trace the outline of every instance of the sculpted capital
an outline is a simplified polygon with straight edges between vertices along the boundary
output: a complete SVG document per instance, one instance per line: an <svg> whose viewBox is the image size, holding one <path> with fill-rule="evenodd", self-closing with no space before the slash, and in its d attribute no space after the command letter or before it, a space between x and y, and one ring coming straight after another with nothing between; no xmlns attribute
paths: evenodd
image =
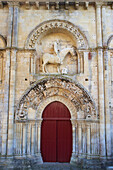
<svg viewBox="0 0 113 170"><path fill-rule="evenodd" d="M101 8L103 4L103 2L97 2L95 3L96 7L97 8Z"/></svg>

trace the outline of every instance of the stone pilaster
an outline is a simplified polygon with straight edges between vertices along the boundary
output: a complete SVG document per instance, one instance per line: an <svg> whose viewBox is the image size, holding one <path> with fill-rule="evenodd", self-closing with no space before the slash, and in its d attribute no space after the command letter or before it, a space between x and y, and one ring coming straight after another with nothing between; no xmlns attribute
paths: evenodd
<svg viewBox="0 0 113 170"><path fill-rule="evenodd" d="M13 25L13 6L11 2L8 3L9 8L9 12L8 21L8 26L7 39L7 47L10 48L11 48L12 43L12 39Z"/></svg>
<svg viewBox="0 0 113 170"><path fill-rule="evenodd" d="M111 156L111 129L110 125L111 127L110 123L111 125L110 118L110 110L109 106L110 98L110 83L109 78L110 80L109 75L109 66L108 62L110 62L108 58L108 51L106 48L104 51L104 70L105 68L104 73L105 89L105 113L106 119L105 117L106 123L106 146L107 158L110 158Z"/></svg>
<svg viewBox="0 0 113 170"><path fill-rule="evenodd" d="M6 61L5 70L5 74L4 89L4 113L2 117L2 155L7 155L7 136L8 124L8 120L9 104L9 87L10 71L10 50L7 50L6 53Z"/></svg>
<svg viewBox="0 0 113 170"><path fill-rule="evenodd" d="M5 68L4 71L5 69L5 74L4 89L4 112L2 120L2 155L7 155L7 145L8 137L7 133L8 131L8 126L9 110L9 91L10 87L9 89L10 84L9 86L10 78L10 63L11 53L10 49L7 49L6 54ZM13 7L9 2L9 8L8 21L8 25L7 40L7 47L10 48L11 46L12 37L12 33L13 27L12 29L13 15Z"/></svg>
<svg viewBox="0 0 113 170"><path fill-rule="evenodd" d="M102 5L102 27L103 41L103 47L106 47L107 45L107 38L108 40L106 29L106 21L107 23L106 18L106 6L104 5Z"/></svg>
<svg viewBox="0 0 113 170"><path fill-rule="evenodd" d="M104 53L104 77L105 93L105 119L106 123L105 121L106 125L106 150L107 158L110 158L111 156L111 135L110 120L110 112L109 103L111 99L110 98L110 82L109 69L110 59L108 58L109 54L108 56L107 43L107 39L106 34L107 36L106 27L106 7L104 4L102 7L102 27L103 33L102 31L103 35L103 47L105 48Z"/></svg>
<svg viewBox="0 0 113 170"><path fill-rule="evenodd" d="M14 15L13 24L14 22L13 29L13 34L12 43L12 47L17 47L18 43L18 22L19 8L19 3L18 2L14 4Z"/></svg>
<svg viewBox="0 0 113 170"><path fill-rule="evenodd" d="M15 92L16 76L16 56L17 50L15 49L11 49L11 60L10 77L10 84L9 101L9 115L8 132L8 155L12 155L13 154L14 142L13 144L14 130L14 114L15 98ZM14 12L13 19L13 26L12 43L12 47L17 47L18 39L18 14L19 10L18 7L19 9L18 3L14 3L14 5L12 2Z"/></svg>
<svg viewBox="0 0 113 170"><path fill-rule="evenodd" d="M14 108L15 104L14 106L15 100L15 84L16 80L15 82L16 68L16 50L12 50L11 57L11 63L10 78L10 85L9 100L9 117L8 132L8 155L12 155L13 153L13 134L14 134L13 130L14 126L13 128L14 124L13 125L14 121Z"/></svg>
<svg viewBox="0 0 113 170"><path fill-rule="evenodd" d="M100 124L100 156L101 158L105 158L106 156L105 139L105 118L104 101L104 84L103 67L103 58L102 41L102 35L101 18L101 4L97 3L96 6L96 20L97 36L97 46L98 50L97 48L98 62L98 94L99 104L99 108Z"/></svg>

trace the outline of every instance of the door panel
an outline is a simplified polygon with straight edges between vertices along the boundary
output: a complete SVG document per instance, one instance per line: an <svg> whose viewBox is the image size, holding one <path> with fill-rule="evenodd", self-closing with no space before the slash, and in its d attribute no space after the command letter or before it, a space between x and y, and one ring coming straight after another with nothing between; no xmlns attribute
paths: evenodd
<svg viewBox="0 0 113 170"><path fill-rule="evenodd" d="M41 150L44 163L45 162L56 162L56 121L48 121L44 120L42 123L42 129L41 134L42 132L41 137L42 137L41 140Z"/></svg>
<svg viewBox="0 0 113 170"><path fill-rule="evenodd" d="M68 109L65 105L60 102L56 102L58 101L54 102L53 102L48 105L44 110L43 115L43 119L46 118L71 118L70 113Z"/></svg>
<svg viewBox="0 0 113 170"><path fill-rule="evenodd" d="M57 162L70 162L71 155L72 151L72 129L71 122L69 121L57 121Z"/></svg>

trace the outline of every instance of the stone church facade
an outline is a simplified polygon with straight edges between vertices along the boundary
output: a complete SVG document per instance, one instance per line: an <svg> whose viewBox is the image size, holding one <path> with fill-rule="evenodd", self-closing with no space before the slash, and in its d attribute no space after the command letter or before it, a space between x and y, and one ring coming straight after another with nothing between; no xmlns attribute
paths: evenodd
<svg viewBox="0 0 113 170"><path fill-rule="evenodd" d="M112 21L113 15L113 5L112 1L104 1L98 2L90 0L90 1L73 0L63 1L53 1L55 0L45 1L41 0L37 1L32 0L28 1L22 0L18 1L7 1L0 1L0 153L1 157L7 156L8 157L13 157L37 156L37 162L43 162L41 146L41 136L43 117L43 113L47 106L53 102L60 102L68 108L70 115L70 120L72 128L72 147L70 161L75 162L77 158L96 159L111 159L113 155L113 96L112 94L113 86L113 25Z"/></svg>

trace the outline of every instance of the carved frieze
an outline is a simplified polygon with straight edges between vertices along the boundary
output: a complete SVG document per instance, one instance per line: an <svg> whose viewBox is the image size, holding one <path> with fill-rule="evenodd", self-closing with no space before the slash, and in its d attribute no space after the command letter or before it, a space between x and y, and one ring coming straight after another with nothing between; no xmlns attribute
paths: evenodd
<svg viewBox="0 0 113 170"><path fill-rule="evenodd" d="M77 110L83 113L84 113L84 119L88 118L90 115L90 118L97 119L98 117L94 104L91 98L85 90L77 84L75 84L72 82L66 79L62 78L54 78L52 79L45 79L40 82L36 84L23 96L18 105L16 111L16 120L20 120L27 119L27 112L29 108L31 108L35 110L37 110L40 103L47 98L49 98L53 96L61 96L67 99L73 103Z"/></svg>

